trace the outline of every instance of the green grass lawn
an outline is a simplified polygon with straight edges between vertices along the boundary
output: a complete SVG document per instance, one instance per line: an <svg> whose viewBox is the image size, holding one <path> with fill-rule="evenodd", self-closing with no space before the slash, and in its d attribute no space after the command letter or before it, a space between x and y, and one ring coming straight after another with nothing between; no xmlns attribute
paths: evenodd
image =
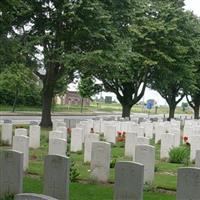
<svg viewBox="0 0 200 200"><path fill-rule="evenodd" d="M100 103L99 102L98 107L96 102L93 102L89 105L91 106L84 106L83 109L83 113L91 113L95 111L108 112L121 112L122 110L121 104L117 103L108 104L104 103ZM65 105L54 105L52 108L52 112L60 113L64 112L65 113L71 113L69 114L77 113L81 114L81 109L80 105L69 105L71 106ZM18 105L16 108L16 112L29 113L38 113L38 115L41 111L41 107L39 106L30 106ZM143 105L134 105L131 110L132 112L137 113L149 113L149 110L144 109ZM6 105L0 105L0 112L11 112L12 110L12 106ZM158 114L167 114L169 110L167 106L160 106L158 109ZM177 107L176 112L178 114L190 114L192 113L191 110L187 110L184 112L183 112L181 107ZM155 114L155 109L151 109L150 114Z"/></svg>
<svg viewBox="0 0 200 200"><path fill-rule="evenodd" d="M113 193L113 186L115 174L114 169L110 169L109 184L105 185L106 184L91 184L90 177L90 166L87 162L86 165L83 161L83 151L78 153L67 153L70 157L75 163L75 167L80 174L77 178L77 183L70 183L70 200L83 200L87 199L102 200L112 199ZM144 194L144 199L153 200L172 200L176 198L173 194L169 194L161 193L155 188L159 188L174 191L176 190L177 174L177 169L185 165L181 164L177 164L165 162L159 160L159 154L160 144L155 145L156 149L156 166L155 179L152 185L146 187ZM30 149L29 163L29 167L24 178L24 192L42 193L43 189L42 185L43 179L43 163L44 157L48 152L48 129L42 129L41 138L41 148L34 150ZM125 160L131 160L131 158L124 157L124 143L119 142L112 147L112 160L115 159L118 161ZM9 147L4 147L0 146L0 149L4 149ZM155 144L153 140L151 140L151 144ZM18 125L17 127L23 127Z"/></svg>
<svg viewBox="0 0 200 200"><path fill-rule="evenodd" d="M70 193L70 200L112 200L113 198L113 184L106 185L92 184L70 183L69 187ZM24 192L29 192L42 193L43 188L42 187L42 181L40 178L26 177L24 179ZM145 191L144 194L144 200L175 200L175 195L171 194L171 195L163 193L154 192L148 191L150 192Z"/></svg>

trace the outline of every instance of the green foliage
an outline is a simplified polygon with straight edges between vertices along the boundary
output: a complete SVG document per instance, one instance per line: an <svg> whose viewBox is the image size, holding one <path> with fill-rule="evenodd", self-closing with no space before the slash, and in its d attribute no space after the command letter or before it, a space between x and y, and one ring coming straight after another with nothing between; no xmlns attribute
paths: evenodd
<svg viewBox="0 0 200 200"><path fill-rule="evenodd" d="M185 111L188 107L188 103L184 102L183 102L181 106L183 111Z"/></svg>
<svg viewBox="0 0 200 200"><path fill-rule="evenodd" d="M73 159L71 159L70 166L70 181L72 182L76 182L78 177L79 177L80 173L79 173L75 163Z"/></svg>
<svg viewBox="0 0 200 200"><path fill-rule="evenodd" d="M14 200L14 195L9 193L7 193L4 197L0 199L1 200Z"/></svg>
<svg viewBox="0 0 200 200"><path fill-rule="evenodd" d="M199 30L195 28L195 21L199 21L196 16L190 13L185 11L182 5L178 5L174 6L174 2L162 1L156 3L158 11L158 16L159 16L157 20L160 25L157 34L161 35L155 38L155 42L159 44L155 50L154 48L155 54L154 55L157 62L158 67L156 71L154 71L150 85L153 89L157 90L160 94L167 102L170 108L171 114L170 112L169 118L174 117L173 114L177 104L182 100L184 96L186 91L193 90L195 84L195 80L194 78L195 74L194 59L196 56L196 47L195 42L199 37Z"/></svg>
<svg viewBox="0 0 200 200"><path fill-rule="evenodd" d="M110 164L110 168L115 168L115 167L117 160L115 157L114 159L112 159Z"/></svg>
<svg viewBox="0 0 200 200"><path fill-rule="evenodd" d="M19 64L14 64L14 63L7 67L5 68L0 75L0 96L1 96L0 100L0 104L2 104L13 105L13 104L16 98L16 104L27 105L41 105L41 101L40 88L37 84L37 80L29 69L24 66L25 65Z"/></svg>
<svg viewBox="0 0 200 200"><path fill-rule="evenodd" d="M98 93L102 90L101 85L95 83L95 79L94 81L91 77L82 77L80 82L78 86L79 94L80 92L81 97L86 98L90 98L94 95Z"/></svg>
<svg viewBox="0 0 200 200"><path fill-rule="evenodd" d="M174 163L180 163L180 164L182 163L188 165L189 163L190 153L190 149L189 147L184 145L185 146L176 147L170 150L169 155L169 162Z"/></svg>

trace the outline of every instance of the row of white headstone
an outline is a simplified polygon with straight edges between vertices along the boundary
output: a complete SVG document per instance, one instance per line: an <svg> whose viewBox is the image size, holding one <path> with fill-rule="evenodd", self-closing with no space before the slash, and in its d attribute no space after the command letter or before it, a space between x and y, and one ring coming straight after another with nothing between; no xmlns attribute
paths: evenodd
<svg viewBox="0 0 200 200"><path fill-rule="evenodd" d="M68 157L56 155L49 155L45 157L44 162L44 195L32 194L18 194L23 192L23 154L19 152L15 151L4 151L0 153L0 198L3 198L5 194L9 193L16 194L15 199L16 200L28 199L29 200L37 198L43 200L49 199L50 200L54 200L54 198L61 200L69 200L69 177L70 161ZM135 162L127 161L117 162L115 168L115 174L114 197L115 200L128 200L132 199L137 200L142 200L143 198L144 173L145 167L143 164ZM177 200L190 199L194 200L198 200L200 196L200 168L178 168L177 189ZM105 163L104 160L96 159L91 165L96 175L98 172L102 173L102 170L99 165L102 165L103 162L108 165L110 163ZM106 144L105 142L94 142L94 147L99 154L99 156L103 156L99 152L105 151L105 148L108 148L110 144ZM104 173L107 174L106 170Z"/></svg>
<svg viewBox="0 0 200 200"><path fill-rule="evenodd" d="M19 128L15 129L15 136L28 136L29 134L29 147L34 148L39 148L40 146L40 126L38 125L30 125L29 128L29 132L28 130L23 128ZM2 129L1 140L6 143L10 145L13 143L13 124L11 123L3 123L2 125Z"/></svg>
<svg viewBox="0 0 200 200"><path fill-rule="evenodd" d="M84 143L84 162L90 162L91 156L91 143L95 141L99 141L99 134L89 134L90 127L93 127L93 120L88 121L83 121L77 126L83 128L76 128L72 129L71 146L71 151L73 152L82 151L83 145ZM38 148L40 145L40 127L37 125L30 125L29 138L27 138L28 133L27 129L15 129L15 135L13 138L13 149L19 151L24 152L24 169L27 169L28 165L28 145L33 148ZM150 127L150 132L152 132L154 126L156 137L158 133L161 137L161 151L160 155L161 159L164 158L168 158L170 149L180 144L180 128L178 132L178 127L175 127L175 122L173 125L173 130L177 130L175 134L168 133L160 134L164 131L168 131L161 122L153 125L154 124L149 125L149 123L142 123L143 127L148 124ZM55 130L50 132L49 137L49 154L53 154L66 155L67 143L67 136L65 124L64 122L57 122L54 128ZM129 129L133 125L131 131L134 128L135 133L127 132L126 135L125 152L125 156L132 156L134 161L135 153L135 144L149 144L149 138L143 136L139 137L143 128L138 129L139 125L135 126L135 124L131 122L121 122L124 126L128 124ZM116 127L112 125L105 125L104 128L105 132L104 136L107 142L116 143L116 133L117 135ZM191 160L195 160L196 151L199 150L200 135L193 135L190 137L191 151ZM11 133L10 128L12 124L5 123L2 127L2 136L5 138L6 133L8 132L6 128L8 128ZM164 123L169 125L171 123ZM16 137L18 136L24 136L22 137ZM146 133L142 131L143 134Z"/></svg>

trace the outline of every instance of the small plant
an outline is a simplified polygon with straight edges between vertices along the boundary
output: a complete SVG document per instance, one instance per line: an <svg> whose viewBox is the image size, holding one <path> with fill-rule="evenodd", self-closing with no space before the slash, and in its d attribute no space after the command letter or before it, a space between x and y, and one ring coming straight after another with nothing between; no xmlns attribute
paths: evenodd
<svg viewBox="0 0 200 200"><path fill-rule="evenodd" d="M157 166L154 167L154 172L158 172L159 171L159 167Z"/></svg>
<svg viewBox="0 0 200 200"><path fill-rule="evenodd" d="M157 188L156 187L156 186L151 183L145 183L144 186L144 191L149 192L155 192Z"/></svg>
<svg viewBox="0 0 200 200"><path fill-rule="evenodd" d="M110 164L110 168L114 168L117 160L115 159L117 158L113 159L112 160Z"/></svg>
<svg viewBox="0 0 200 200"><path fill-rule="evenodd" d="M9 141L4 141L0 139L0 145L3 146L9 146Z"/></svg>
<svg viewBox="0 0 200 200"><path fill-rule="evenodd" d="M174 163L182 163L188 165L189 165L190 151L190 149L188 145L182 145L184 146L176 147L170 150L169 155L169 162Z"/></svg>
<svg viewBox="0 0 200 200"><path fill-rule="evenodd" d="M70 172L70 181L72 182L76 182L78 177L80 174L77 169L76 166L75 162L73 162L75 161L71 159Z"/></svg>
<svg viewBox="0 0 200 200"><path fill-rule="evenodd" d="M14 200L14 195L15 194L7 193L4 197L0 199L1 200Z"/></svg>

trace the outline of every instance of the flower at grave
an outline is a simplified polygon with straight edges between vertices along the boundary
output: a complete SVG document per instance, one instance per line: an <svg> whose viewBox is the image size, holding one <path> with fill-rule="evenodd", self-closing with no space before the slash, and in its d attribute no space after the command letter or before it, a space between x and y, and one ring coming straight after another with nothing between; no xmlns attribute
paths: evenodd
<svg viewBox="0 0 200 200"><path fill-rule="evenodd" d="M117 140L119 142L123 142L124 140L124 138L122 137L118 137Z"/></svg>
<svg viewBox="0 0 200 200"><path fill-rule="evenodd" d="M183 137L184 142L187 142L188 141L188 137L186 136Z"/></svg>
<svg viewBox="0 0 200 200"><path fill-rule="evenodd" d="M121 131L117 131L118 136L121 136L122 132L121 134Z"/></svg>

